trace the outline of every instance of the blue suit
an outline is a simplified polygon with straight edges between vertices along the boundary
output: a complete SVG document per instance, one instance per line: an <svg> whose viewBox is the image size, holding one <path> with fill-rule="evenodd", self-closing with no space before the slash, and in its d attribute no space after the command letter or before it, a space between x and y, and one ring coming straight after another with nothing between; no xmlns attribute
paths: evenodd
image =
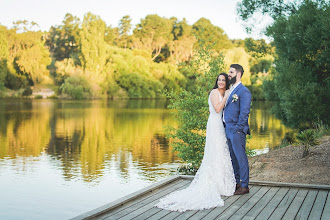
<svg viewBox="0 0 330 220"><path fill-rule="evenodd" d="M247 156L245 152L246 140L246 135L250 134L248 122L251 104L251 94L249 90L243 85L239 84L232 92L228 98L224 110L225 129L230 153L234 170L236 182L237 184L241 184L242 187L247 187L249 182L249 168ZM238 98L235 102L232 96L236 94Z"/></svg>

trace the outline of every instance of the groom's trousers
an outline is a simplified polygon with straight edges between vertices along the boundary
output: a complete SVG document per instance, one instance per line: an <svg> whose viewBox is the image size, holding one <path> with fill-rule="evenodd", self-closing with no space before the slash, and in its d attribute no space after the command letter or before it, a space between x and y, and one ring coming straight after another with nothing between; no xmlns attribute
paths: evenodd
<svg viewBox="0 0 330 220"><path fill-rule="evenodd" d="M234 170L236 182L237 184L241 184L242 187L248 187L249 179L249 172L248 159L245 151L246 141L246 134L242 132L238 132L232 133L228 131L226 131L228 144Z"/></svg>

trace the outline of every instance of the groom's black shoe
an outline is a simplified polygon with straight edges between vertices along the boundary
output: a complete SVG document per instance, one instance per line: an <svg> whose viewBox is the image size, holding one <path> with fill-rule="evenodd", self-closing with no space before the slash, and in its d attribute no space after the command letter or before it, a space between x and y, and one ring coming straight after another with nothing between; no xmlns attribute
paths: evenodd
<svg viewBox="0 0 330 220"><path fill-rule="evenodd" d="M241 187L233 193L235 194L233 195L242 195L248 193L249 193L249 188L247 187Z"/></svg>
<svg viewBox="0 0 330 220"><path fill-rule="evenodd" d="M236 191L242 186L240 184L236 184L235 192Z"/></svg>

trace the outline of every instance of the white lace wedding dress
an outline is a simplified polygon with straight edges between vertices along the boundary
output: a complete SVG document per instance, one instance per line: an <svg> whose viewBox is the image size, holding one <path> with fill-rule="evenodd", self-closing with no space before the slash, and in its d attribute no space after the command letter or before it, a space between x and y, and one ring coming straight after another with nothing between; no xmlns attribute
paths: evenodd
<svg viewBox="0 0 330 220"><path fill-rule="evenodd" d="M189 210L198 210L209 209L218 206L223 206L224 202L220 195L231 196L235 192L236 183L230 155L227 143L226 142L226 137L222 119L222 112L216 113L212 105L210 96L208 100L210 114L207 122L206 139L204 155L201 165L192 182L188 187L182 190L174 192L161 199L159 203L154 206L166 210L182 212ZM221 95L219 94L221 102Z"/></svg>

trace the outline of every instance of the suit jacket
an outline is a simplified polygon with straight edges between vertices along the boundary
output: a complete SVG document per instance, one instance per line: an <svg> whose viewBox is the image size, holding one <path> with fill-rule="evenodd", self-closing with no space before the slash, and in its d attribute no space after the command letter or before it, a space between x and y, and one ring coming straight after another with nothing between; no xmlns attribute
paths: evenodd
<svg viewBox="0 0 330 220"><path fill-rule="evenodd" d="M232 133L239 132L243 132L246 134L250 134L249 126L248 121L251 105L251 94L250 92L244 85L240 84L234 89L228 98L224 110L224 118L226 126L226 130ZM235 93L238 97L237 101L233 100L233 96Z"/></svg>

